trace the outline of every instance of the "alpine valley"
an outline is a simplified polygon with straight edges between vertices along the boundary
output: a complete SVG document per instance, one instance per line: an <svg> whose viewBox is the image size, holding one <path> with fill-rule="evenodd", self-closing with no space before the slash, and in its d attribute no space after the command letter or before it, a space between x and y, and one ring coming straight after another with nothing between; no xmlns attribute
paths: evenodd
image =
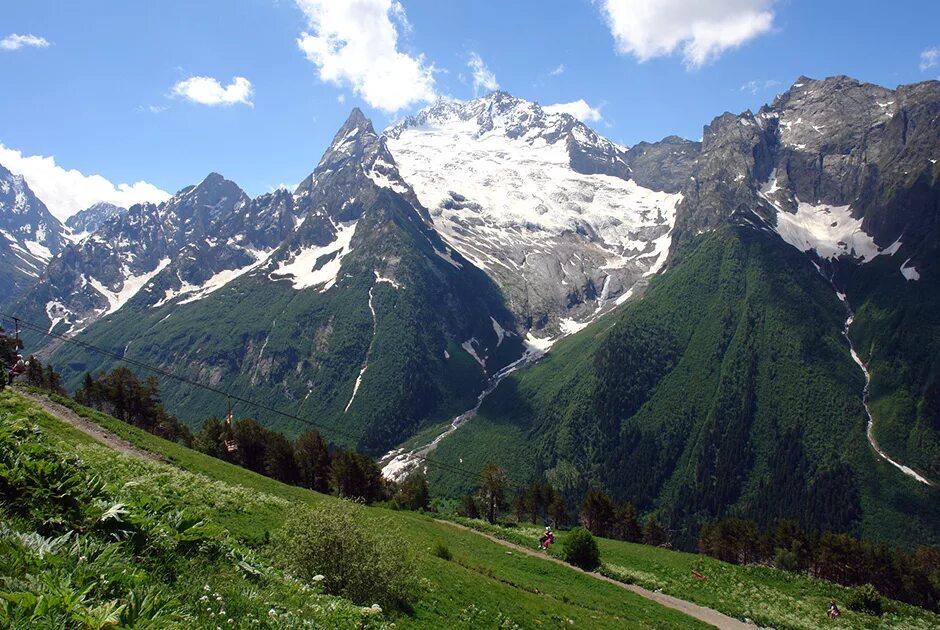
<svg viewBox="0 0 940 630"><path fill-rule="evenodd" d="M356 108L311 173L293 192L282 189L251 199L237 184L214 172L158 205L94 206L61 225L19 177L0 167L0 268L2 309L53 334L24 331L26 346L61 371L67 390L78 388L85 372L109 370L125 357L293 415L315 420L332 443L382 458L387 476L399 478L432 451L439 466L428 466L432 494L455 498L470 491L483 465L497 462L519 485L545 477L574 503L592 486L659 516L681 546L693 548L701 522L737 514L767 525L791 517L810 530L847 532L902 546L940 543L940 82L933 80L892 90L838 75L821 81L803 77L757 112L725 113L706 126L700 142L673 137L632 147L618 146L570 115L498 91L466 102L442 100L378 133ZM191 428L225 412L225 397L167 379L160 383L165 407ZM235 408L293 439L306 427L278 413Z"/></svg>

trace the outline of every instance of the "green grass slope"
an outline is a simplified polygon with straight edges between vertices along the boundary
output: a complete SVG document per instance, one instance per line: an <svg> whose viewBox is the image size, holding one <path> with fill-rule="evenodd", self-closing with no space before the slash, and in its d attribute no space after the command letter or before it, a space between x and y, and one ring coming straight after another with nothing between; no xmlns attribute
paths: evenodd
<svg viewBox="0 0 940 630"><path fill-rule="evenodd" d="M842 331L846 313L831 287L804 256L776 238L747 228L729 226L699 237L678 253L669 272L654 279L644 297L556 346L545 360L506 379L481 408L477 418L442 442L434 457L473 469L492 461L505 467L513 480L522 482L543 475L575 501L590 484L604 486L616 499L633 501L641 510L659 512L684 548L692 548L699 523L728 514L741 514L766 524L785 516L799 519L806 529L850 531L886 542L908 545L940 542L940 497L875 458L865 439L866 420L862 403L863 375L851 359ZM444 494L457 495L470 489L465 479L432 470L431 484Z"/></svg>
<svg viewBox="0 0 940 630"><path fill-rule="evenodd" d="M401 543L417 551L423 584L420 599L410 614L386 613L397 628L549 628L554 627L619 628L696 628L705 626L685 616L652 603L618 587L541 560L510 553L503 547L422 515L368 508L366 515L377 527L388 521L401 532ZM224 527L237 540L250 546L262 558L273 552L266 542L293 509L339 500L286 485L152 436L106 416L72 404L73 409L137 445L163 455L171 464L147 462L119 455L45 413L10 390L0 393L0 416L23 418L39 427L62 450L76 454L118 495L133 501L143 497L193 511ZM182 576L170 586L181 598L202 596L203 582L209 579L211 593L224 592L224 599L236 599L241 588L252 598L260 587L241 581L216 565L217 578L195 569L192 577ZM454 557L449 562L431 554L437 542L448 546ZM332 626L329 619L315 617L315 611L302 608L295 615L307 615L312 622ZM263 592L263 598L278 597L279 591ZM280 610L286 602L273 602ZM272 621L268 627L282 627Z"/></svg>
<svg viewBox="0 0 940 630"><path fill-rule="evenodd" d="M818 579L756 565L743 566L730 564L705 556L669 550L651 546L595 537L600 549L602 564L599 572L616 580L663 592L719 611L736 618L748 618L760 626L780 629L809 630L821 627L865 629L888 628L926 629L938 627L940 619L936 614L896 601L889 601L882 617L851 611L844 606L850 595L851 589ZM542 530L537 526L523 525L511 528L490 525L485 522L458 518L457 522L524 546L538 537ZM556 544L549 548L552 556L561 557L567 532L556 532ZM833 622L825 618L830 600L835 600L844 614ZM692 573L694 569L708 579L699 581Z"/></svg>

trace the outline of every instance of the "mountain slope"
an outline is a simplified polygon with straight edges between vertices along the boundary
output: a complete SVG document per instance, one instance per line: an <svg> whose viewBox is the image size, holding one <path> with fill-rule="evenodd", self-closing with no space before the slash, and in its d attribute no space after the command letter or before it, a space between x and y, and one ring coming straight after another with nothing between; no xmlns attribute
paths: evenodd
<svg viewBox="0 0 940 630"><path fill-rule="evenodd" d="M96 231L109 219L122 213L126 212L126 209L107 202L100 202L80 211L70 217L66 220L65 225L73 232L72 240L78 240Z"/></svg>
<svg viewBox="0 0 940 630"><path fill-rule="evenodd" d="M188 249L156 274L125 305L83 330L77 338L232 391L250 391L252 399L288 412L318 419L330 440L376 452L398 444L426 423L461 411L478 393L486 376L521 356L523 345L497 290L485 275L448 247L425 221L427 214L400 176L384 144L361 113L355 109L316 168L292 196L284 190L252 201L239 199L240 209L224 215L227 228L242 236L229 237L225 242L270 247L235 265L236 272L210 274L209 260L220 260L213 250L205 250L206 263ZM168 407L193 426L224 409L224 399L167 381L163 390ZM108 367L109 363L72 346L61 346L50 359L65 368L67 381L74 385L83 370ZM204 185L186 190L154 211L163 215L171 214ZM291 434L302 429L277 414L260 415L260 421ZM260 215L282 217L268 232L259 228L253 207ZM186 241L221 245L224 233ZM185 274L190 266L203 273L202 283ZM281 204L278 212L259 210ZM228 185L216 181L212 190Z"/></svg>
<svg viewBox="0 0 940 630"><path fill-rule="evenodd" d="M525 328L555 336L559 331L568 333L630 297L664 262L669 246L677 196L671 174L687 170L698 145L670 139L669 150L629 151L603 138L569 114L547 113L539 106L499 91L468 102L440 102L384 131L388 145L404 176L433 216L436 229L467 258L486 271L502 289L511 308ZM639 167L656 161L674 165L657 179L648 177L652 167ZM632 178L631 157L645 177L642 184Z"/></svg>
<svg viewBox="0 0 940 630"><path fill-rule="evenodd" d="M691 545L699 521L737 512L767 523L782 517L799 519L807 528L858 531L872 537L906 544L940 539L936 496L874 457L865 439L865 417L861 402L862 375L850 357L842 333L845 311L826 280L798 252L766 233L745 226L724 228L696 238L676 255L673 268L652 284L642 300L629 305L610 323L601 322L558 345L544 362L513 375L482 405L479 419L440 444L436 456L446 462L478 465L495 459L521 480L543 473L575 497L589 485L600 484L621 500L632 500L642 509L659 511L684 545ZM459 479L434 473L439 489L453 493L464 490ZM497 440L506 446L499 452L488 450Z"/></svg>
<svg viewBox="0 0 940 630"><path fill-rule="evenodd" d="M61 251L65 242L63 226L34 194L22 176L13 174L0 164L0 303L4 303L18 292L33 284L40 275L50 259Z"/></svg>

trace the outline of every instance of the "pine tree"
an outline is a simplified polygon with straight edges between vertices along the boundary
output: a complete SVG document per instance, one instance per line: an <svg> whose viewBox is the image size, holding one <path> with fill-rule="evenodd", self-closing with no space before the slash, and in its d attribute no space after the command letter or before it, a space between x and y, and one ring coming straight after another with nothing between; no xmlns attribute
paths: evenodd
<svg viewBox="0 0 940 630"><path fill-rule="evenodd" d="M299 476L299 481L302 486L324 493L330 492L330 455L326 443L320 434L314 430L303 434L298 438L294 448L294 457L297 465Z"/></svg>
<svg viewBox="0 0 940 630"><path fill-rule="evenodd" d="M553 527L558 528L562 527L568 522L568 516L564 499L561 493L555 492L548 510L553 523Z"/></svg>
<svg viewBox="0 0 940 630"><path fill-rule="evenodd" d="M264 471L267 476L283 482L293 484L297 482L299 476L294 458L294 449L289 440L280 433L268 431L265 449Z"/></svg>
<svg viewBox="0 0 940 630"><path fill-rule="evenodd" d="M508 481L503 470L498 466L494 464L488 464L483 469L481 476L481 486L480 490L483 500L485 508L487 521L494 524L499 513L505 506L505 491L508 485Z"/></svg>
<svg viewBox="0 0 940 630"><path fill-rule="evenodd" d="M582 525L596 536L606 536L614 518L614 506L609 496L603 491L596 489L590 489L586 494L581 506L580 514Z"/></svg>
<svg viewBox="0 0 940 630"><path fill-rule="evenodd" d="M395 496L395 503L401 507L413 511L426 510L430 503L429 485L425 474L422 470L417 470L409 475L401 484Z"/></svg>
<svg viewBox="0 0 940 630"><path fill-rule="evenodd" d="M643 542L648 545L658 546L664 544L667 539L666 533L662 526L657 519L655 515L650 515L647 519L643 531Z"/></svg>
<svg viewBox="0 0 940 630"><path fill-rule="evenodd" d="M619 539L631 542L640 542L642 539L642 528L639 522L635 506L631 502L626 502L617 508L615 516L615 534Z"/></svg>

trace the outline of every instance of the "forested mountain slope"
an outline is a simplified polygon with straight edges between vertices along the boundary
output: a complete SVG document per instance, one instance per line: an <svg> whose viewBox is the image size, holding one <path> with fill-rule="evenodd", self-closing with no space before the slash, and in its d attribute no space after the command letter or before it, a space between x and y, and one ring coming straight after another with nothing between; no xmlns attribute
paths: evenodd
<svg viewBox="0 0 940 630"><path fill-rule="evenodd" d="M672 269L654 281L643 299L625 306L615 320L600 322L558 345L544 362L509 377L482 407L478 419L443 442L436 453L444 462L474 465L496 460L521 482L543 474L574 498L594 484L603 487L618 499L633 501L641 510L658 512L683 546L693 547L698 523L726 514L742 514L763 523L795 517L808 529L857 532L878 539L909 544L940 539L940 504L936 491L917 484L878 459L867 445L862 401L863 375L851 358L842 332L846 314L831 285L802 254L768 233L745 225L729 225L697 237L675 254ZM431 472L441 492L466 491L457 478Z"/></svg>
<svg viewBox="0 0 940 630"><path fill-rule="evenodd" d="M280 216L297 217L282 242L267 252L257 252L229 277L195 286L170 262L121 308L90 325L77 338L208 384L223 387L283 411L316 419L330 440L371 452L387 449L413 434L425 422L441 420L471 405L486 375L520 356L523 346L497 289L487 277L448 247L426 221L427 214L398 174L393 160L367 120L356 109L310 177L292 195L280 193L287 208ZM165 403L183 420L197 427L209 414L223 414L225 401L213 394L169 381L164 386ZM74 345L62 345L50 359L63 370L69 384L76 385L83 371L106 369L112 362ZM292 435L300 429L279 416L245 408L238 414L257 414L264 424ZM245 199L239 207L246 213L255 203Z"/></svg>

